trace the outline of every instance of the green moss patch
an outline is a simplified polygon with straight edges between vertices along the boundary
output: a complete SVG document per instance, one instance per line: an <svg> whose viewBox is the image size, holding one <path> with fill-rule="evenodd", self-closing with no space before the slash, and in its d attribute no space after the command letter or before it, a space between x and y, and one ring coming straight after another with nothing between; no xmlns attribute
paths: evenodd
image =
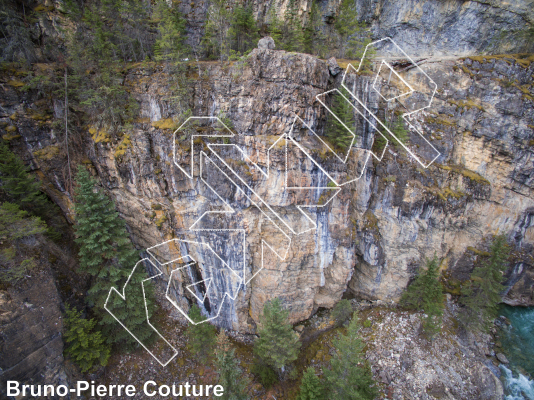
<svg viewBox="0 0 534 400"><path fill-rule="evenodd" d="M166 119L162 119L158 121L152 122L152 126L153 126L158 129L167 130L176 130L179 126L172 118L168 118Z"/></svg>
<svg viewBox="0 0 534 400"><path fill-rule="evenodd" d="M47 146L42 149L34 151L33 154L35 157L41 160L48 161L56 157L57 157L60 152L60 150L58 146Z"/></svg>
<svg viewBox="0 0 534 400"><path fill-rule="evenodd" d="M109 133L103 129L97 130L96 128L92 127L89 129L89 133L90 133L92 138L95 143L99 143L103 142L104 143L108 143L111 141L111 137Z"/></svg>
<svg viewBox="0 0 534 400"><path fill-rule="evenodd" d="M479 110L483 112L485 112L485 111L484 107L470 99L466 99L468 100L457 100L459 101L451 100L447 101L451 104L456 105L457 109L459 108L468 110L473 108L477 108Z"/></svg>
<svg viewBox="0 0 534 400"><path fill-rule="evenodd" d="M450 127L456 127L457 125L455 121L445 114L439 114L436 118L431 117L427 117L426 120L429 123L447 126Z"/></svg>
<svg viewBox="0 0 534 400"><path fill-rule="evenodd" d="M117 147L114 154L115 158L118 158L124 155L129 147L131 146L131 139L129 134L128 134L123 137L123 138Z"/></svg>
<svg viewBox="0 0 534 400"><path fill-rule="evenodd" d="M491 184L487 179L475 172L458 165L444 165L435 163L436 167L441 168L439 169L455 172L460 174L464 177L469 179L474 182L489 185Z"/></svg>

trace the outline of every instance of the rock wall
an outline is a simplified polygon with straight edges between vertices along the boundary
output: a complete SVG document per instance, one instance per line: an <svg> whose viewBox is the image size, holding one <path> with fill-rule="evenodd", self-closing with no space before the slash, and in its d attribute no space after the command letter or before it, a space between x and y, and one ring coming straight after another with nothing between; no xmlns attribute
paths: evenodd
<svg viewBox="0 0 534 400"><path fill-rule="evenodd" d="M460 282L467 278L480 249L484 250L490 235L505 232L517 249L523 268L509 271L514 281L508 297L521 296L521 304L532 304L532 293L520 283L531 278L532 260L528 257L533 241L532 151L533 147L532 79L533 67L529 58L478 57L421 64L439 88L431 106L413 123L425 128L427 137L442 155L426 170L399 146L389 146L380 162L372 158L360 179L344 187L325 207L310 210L317 230L294 237L287 258L266 257L265 269L244 288L239 288L236 302L222 306L218 325L252 332L265 300L281 296L294 322L308 318L318 307L330 307L345 294L369 299L396 300L425 259L438 256L454 294ZM253 275L261 265L261 245L264 238L284 239L269 226L269 220L254 206L243 190L228 182L222 175L207 175L204 183L196 171L191 181L173 163L173 132L184 119L182 110L169 101L171 92L168 71L159 65L137 66L129 70L124 83L141 105L139 118L131 132L125 151L116 152L125 138L111 135L97 144L89 134L81 139L73 157L93 168L129 226L135 244L142 250L172 238L192 237L198 241L213 240L223 258L237 260L243 251L235 239L209 237L204 233L186 231L206 210L222 209L224 200L236 210L236 218L205 220L203 228L229 227L231 223L247 232L245 274ZM195 80L190 93L192 115L210 116L225 115L238 136L230 141L244 147L245 153L265 171L267 167L267 149L285 133L291 132L297 114L311 129L323 134L329 114L314 97L340 84L343 74L312 56L269 50L255 50L246 61L224 66L214 63L192 63L187 73ZM70 199L66 194L65 156L59 139L41 122L32 121L30 109L20 107L15 88L8 87L4 121L17 110L17 119L5 123L17 126L21 137L11 139L12 146L31 159L49 183L49 190L68 211ZM302 196L289 196L283 185L284 157L283 147L272 151L272 173L267 179L235 154L222 153L275 210L285 210L287 221L298 222L297 204L324 204L325 189ZM317 169L297 156L293 162L302 182L316 182L322 179ZM357 161L341 167L319 152L315 155L340 177L360 174ZM188 140L177 139L178 157L181 167L189 166ZM367 93L372 72L354 77L360 97ZM181 287L174 294L184 307L195 300ZM362 125L362 142L371 142L376 132L370 124ZM206 265L215 262L212 254L189 248ZM419 78L412 67L401 74L416 86ZM423 143L412 131L409 144L415 152ZM213 286L219 300L227 287L222 284ZM213 317L221 304L204 311ZM203 278L212 277L207 267L200 269ZM219 199L205 183L218 187ZM303 133L300 140L309 140L310 134ZM376 110L384 109L384 104L375 103ZM388 115L402 109L397 104Z"/></svg>
<svg viewBox="0 0 534 400"><path fill-rule="evenodd" d="M503 2L498 0L480 1L449 0L443 1L407 1L399 2L387 0L357 0L358 12L362 19L371 23L371 28L374 39L380 39L387 36L402 44L403 48L408 54L421 57L444 56L460 56L478 54L494 54L527 52L532 51L532 43L528 31L532 26L534 17L531 11L532 1ZM378 53L386 49L379 48Z"/></svg>
<svg viewBox="0 0 534 400"><path fill-rule="evenodd" d="M64 365L62 332L63 326L60 308L61 300L56 287L56 278L48 267L38 271L32 271L31 276L15 288L11 287L6 290L0 290L0 338L1 342L0 359L0 376L2 383L0 391L7 399L5 382L12 380L25 384L69 385L69 379Z"/></svg>
<svg viewBox="0 0 534 400"><path fill-rule="evenodd" d="M534 19L531 9L534 3L532 0L522 0L510 2L504 2L496 0L483 1L447 0L414 0L401 2L390 0L355 0L360 20L370 24L373 41L388 37L399 43L408 54L419 57L452 57L485 54L520 53L533 51L531 31ZM208 6L207 2L201 0L176 4L187 18L189 43L197 47L201 39ZM250 1L260 26L269 26L269 10L272 6L282 20L291 0L281 0L259 1ZM318 0L323 23L322 29L328 34L332 34L334 21L339 11L340 0ZM313 0L295 0L299 10L299 15L304 22L308 20ZM377 46L377 54L386 55L392 49L382 46Z"/></svg>

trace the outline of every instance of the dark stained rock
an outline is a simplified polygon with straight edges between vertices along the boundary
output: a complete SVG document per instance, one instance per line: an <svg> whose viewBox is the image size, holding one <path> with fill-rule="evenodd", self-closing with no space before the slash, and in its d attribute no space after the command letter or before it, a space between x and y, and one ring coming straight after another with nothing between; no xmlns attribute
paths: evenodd
<svg viewBox="0 0 534 400"><path fill-rule="evenodd" d="M50 268L34 273L17 287L11 287L0 292L0 377L1 381L15 380L25 384L51 384L55 385L67 383L67 376L63 367L62 316L60 310L60 300ZM4 391L6 386L1 384L0 391Z"/></svg>

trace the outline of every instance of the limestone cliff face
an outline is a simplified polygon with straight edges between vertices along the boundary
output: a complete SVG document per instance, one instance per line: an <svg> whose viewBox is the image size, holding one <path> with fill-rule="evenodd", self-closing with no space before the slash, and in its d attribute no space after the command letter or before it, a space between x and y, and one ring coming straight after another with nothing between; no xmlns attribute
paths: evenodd
<svg viewBox="0 0 534 400"><path fill-rule="evenodd" d="M461 56L477 54L495 54L529 52L533 50L532 43L528 31L534 22L532 10L533 0L524 0L505 2L497 0L482 1L448 0L414 0L401 2L388 0L356 0L359 19L371 25L372 36L374 40L390 37L400 44L408 54L421 57L440 56ZM187 16L189 40L192 45L198 44L202 35L208 4L202 0L177 4L181 11ZM254 13L261 26L269 24L268 15L271 6L275 9L279 17L283 19L291 0L272 0L267 2L259 1L252 2ZM340 0L326 0L318 2L323 23L322 29L327 33L332 33L335 18L339 11ZM312 0L296 0L300 18L304 21L308 20L312 5ZM379 45L377 54L385 54L390 50Z"/></svg>
<svg viewBox="0 0 534 400"><path fill-rule="evenodd" d="M485 53L494 54L524 52L532 51L532 45L523 27L533 24L532 1L514 1L510 2L494 0L486 1L465 1L461 0L441 1L413 1L399 2L383 0L378 1L358 0L357 5L361 18L371 23L373 36L377 39L387 36L402 44L404 50L411 55L424 57L433 56L459 56Z"/></svg>
<svg viewBox="0 0 534 400"><path fill-rule="evenodd" d="M408 158L390 152L386 159L376 165L375 174L368 173L368 196L355 203L355 211L362 228L369 226L373 236L363 232L355 251L362 255L350 285L354 292L364 296L373 295L381 298L400 295L410 270L423 259L436 255L444 260L443 268L447 268L451 276L462 280L467 278L459 273L462 255L469 247L480 246L485 236L498 233L508 233L517 245L530 249L532 202L532 135L532 98L529 93L531 67L525 68L519 62L508 59L475 58L463 61L434 63L423 66L438 85L438 94L423 121L431 129L430 140L442 154L435 165L423 171Z"/></svg>
<svg viewBox="0 0 534 400"><path fill-rule="evenodd" d="M281 296L294 322L308 318L318 307L331 307L344 293L370 299L396 300L412 278L416 268L435 255L441 259L452 294L460 288L492 234L504 232L517 247L517 264L508 273L511 288L507 296L525 305L533 303L531 280L534 206L533 190L532 65L529 60L503 57L477 57L451 61L429 62L421 66L439 87L433 103L414 123L426 128L426 136L442 155L431 167L424 169L399 147L389 146L381 162L371 159L359 180L344 187L328 205L309 211L317 230L293 237L287 257L283 261L271 255L265 258L265 268L244 288L238 288L236 301L223 304L217 325L252 332L265 300ZM145 249L169 239L188 237L200 242L211 242L223 259L236 261L246 254L244 273L250 276L260 269L262 239L282 243L285 239L245 194L250 189L232 183L214 168L202 178L196 170L191 180L173 164L173 132L184 119L182 111L170 102L169 76L160 66L133 67L124 81L141 106L139 119L129 134L130 143L125 145L124 138L110 137L97 143L87 134L77 156L93 169L116 202L138 248ZM194 116L227 116L238 136L232 139L265 172L267 167L267 150L284 134L294 130L295 115L308 125L298 127L301 144L310 139L308 128L323 134L329 113L314 97L338 85L343 74L312 56L269 50L255 50L248 59L227 67L214 63L193 64L188 73L198 78L192 88L190 107ZM305 226L296 204L325 204L326 189L293 196L284 188L284 148L275 146L271 153L271 173L267 178L235 152L220 153L273 210L283 214L289 225ZM50 184L49 190L68 211L70 199L65 194L64 153L59 150L59 140L46 128L36 130L24 109L17 106L15 90L8 88L13 99L7 116L18 110L17 125L22 138L12 140L13 147L30 157ZM215 278L207 265L216 263L214 256L200 247L183 248L204 265L195 274L178 278L172 294L185 309L194 299L184 288L194 278ZM207 211L224 209L223 200L235 210L234 217L204 219L202 229L239 228L246 232L245 248L237 237L186 231ZM300 182L321 182L321 173L304 157L294 155L290 162ZM357 176L362 172L356 158L344 167L318 151L316 159L340 177ZM207 314L214 316L230 283L218 280L211 289L218 303L205 308ZM185 169L194 157L179 134L177 138L178 163ZM366 96L373 73L353 77L358 96ZM372 142L374 127L364 124L361 132L362 142ZM401 74L416 85L420 78L412 67ZM410 133L410 146L416 152L423 144L415 133ZM208 144L224 143L206 140L197 144L209 154ZM377 111L385 108L376 97L369 99Z"/></svg>

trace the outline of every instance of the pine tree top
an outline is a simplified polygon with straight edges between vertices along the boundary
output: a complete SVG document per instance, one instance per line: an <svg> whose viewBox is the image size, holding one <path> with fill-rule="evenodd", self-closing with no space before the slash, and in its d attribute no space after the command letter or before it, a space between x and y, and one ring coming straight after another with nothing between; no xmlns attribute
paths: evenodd
<svg viewBox="0 0 534 400"><path fill-rule="evenodd" d="M300 347L300 343L297 337L288 321L289 312L282 307L280 299L276 298L264 304L263 314L260 318L260 328L258 332L259 336L255 344L254 351L266 364L279 369L296 359L298 355L298 350Z"/></svg>

